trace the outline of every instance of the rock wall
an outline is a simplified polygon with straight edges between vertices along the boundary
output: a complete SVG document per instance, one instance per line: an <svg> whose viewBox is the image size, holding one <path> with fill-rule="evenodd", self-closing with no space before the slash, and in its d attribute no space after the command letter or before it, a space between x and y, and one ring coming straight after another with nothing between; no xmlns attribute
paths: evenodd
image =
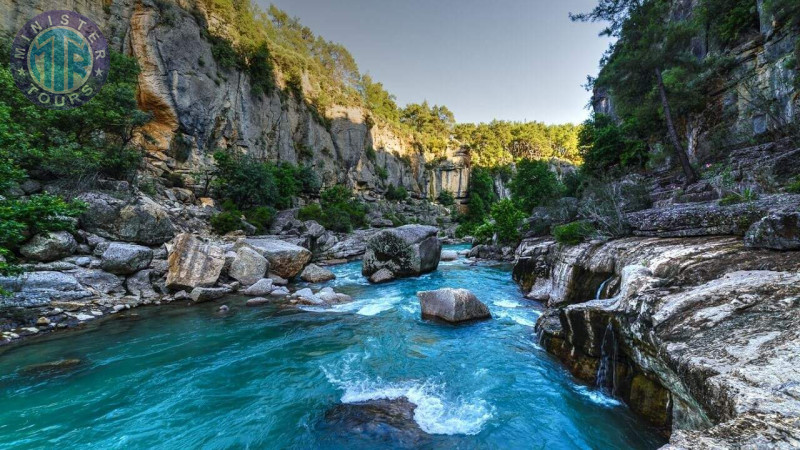
<svg viewBox="0 0 800 450"><path fill-rule="evenodd" d="M514 277L532 299L544 302L548 308L536 325L542 346L562 361L575 375L626 401L631 409L671 434L671 441L680 448L789 447L799 439L800 404L796 390L800 380L800 373L796 369L800 356L800 283L800 253L745 249L740 237L714 237L686 238L628 238L602 243L587 243L574 246L561 246L549 239L525 239L517 250Z"/></svg>
<svg viewBox="0 0 800 450"><path fill-rule="evenodd" d="M213 57L211 43L204 37L203 22L212 24L215 33L236 26L210 14L196 1L108 0L57 1L51 0L0 0L0 33L12 35L33 15L51 9L72 9L91 18L98 23L113 48L136 57L141 67L138 100L141 108L154 114L152 121L142 128L139 141L147 150L148 170L158 175L168 172L183 173L190 181L193 175L210 166L212 152L218 148L236 149L266 160L300 163L314 168L325 185L346 184L359 191L384 192L388 184L403 185L414 195L421 197L435 196L444 188L465 196L469 157L457 153L434 164L415 146L412 137L394 131L386 125L372 123L361 107L334 106L325 112L326 120L320 120L303 101L276 90L269 95L253 93L249 76L238 70L221 67ZM368 153L367 148L375 149L374 155ZM385 179L378 175L385 170Z"/></svg>
<svg viewBox="0 0 800 450"><path fill-rule="evenodd" d="M717 160L726 153L727 148L743 147L755 140L763 142L772 140L771 131L787 128L800 121L800 86L798 82L797 43L800 38L800 30L777 24L772 16L764 9L764 0L757 0L760 27L759 31L724 55L731 58L733 68L710 94L711 99L702 113L686 118L685 128L688 153L693 160L702 162ZM599 85L595 90L592 103L595 112L615 116L613 93ZM712 42L703 33L693 39L692 53L700 59L721 53L719 44ZM700 4L700 0L681 0L673 2L672 20L683 20L691 15Z"/></svg>

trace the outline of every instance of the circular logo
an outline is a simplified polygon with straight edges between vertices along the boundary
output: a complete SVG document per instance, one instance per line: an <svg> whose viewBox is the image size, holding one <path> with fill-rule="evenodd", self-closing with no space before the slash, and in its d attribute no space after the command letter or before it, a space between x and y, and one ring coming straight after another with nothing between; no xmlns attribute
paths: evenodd
<svg viewBox="0 0 800 450"><path fill-rule="evenodd" d="M70 109L84 104L97 94L108 76L109 60L107 42L96 24L86 17L73 11L61 10L43 12L30 20L17 34L11 49L11 67L16 85L30 101L40 106L57 109Z"/></svg>

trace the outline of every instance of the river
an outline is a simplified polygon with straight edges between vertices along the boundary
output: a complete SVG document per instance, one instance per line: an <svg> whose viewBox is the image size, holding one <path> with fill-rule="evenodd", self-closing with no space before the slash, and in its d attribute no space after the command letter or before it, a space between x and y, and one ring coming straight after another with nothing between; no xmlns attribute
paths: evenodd
<svg viewBox="0 0 800 450"><path fill-rule="evenodd" d="M231 308L227 316L216 313L219 303L140 308L80 331L14 347L0 355L0 448L375 448L377 444L356 436L344 436L324 425L325 411L339 403L405 396L418 406L413 419L429 436L424 446L442 448L653 449L666 442L616 400L578 382L537 345L533 326L539 314L537 303L525 300L511 279L508 266L468 265L462 260L441 263L435 273L382 285L369 285L360 274L360 261L333 267L338 279L325 284L354 297L356 302L328 310L273 305L246 309L243 298L233 297L223 300ZM421 320L416 291L458 286L472 290L491 309L493 320L456 326ZM35 373L25 367L60 359L77 359L81 362L65 372Z"/></svg>

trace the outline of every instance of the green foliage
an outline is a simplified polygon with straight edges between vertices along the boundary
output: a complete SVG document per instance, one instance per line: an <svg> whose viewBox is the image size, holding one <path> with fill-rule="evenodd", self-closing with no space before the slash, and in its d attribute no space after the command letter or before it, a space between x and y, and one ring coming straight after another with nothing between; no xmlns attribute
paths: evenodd
<svg viewBox="0 0 800 450"><path fill-rule="evenodd" d="M242 229L242 219L241 221L242 213L238 210L234 209L232 210L222 212L211 217L210 223L215 232L221 235L224 235L228 233Z"/></svg>
<svg viewBox="0 0 800 450"><path fill-rule="evenodd" d="M284 163L276 165L266 162L259 161L248 155L222 151L217 151L214 155L217 166L216 177L212 183L218 196L226 200L230 200L239 210L246 210L261 206L268 206L280 209L291 208L294 199L301 194L314 195L319 192L321 185L320 180L311 168Z"/></svg>
<svg viewBox="0 0 800 450"><path fill-rule="evenodd" d="M712 38L717 40L724 46L735 44L743 34L759 30L759 17L756 2L752 0L703 0L699 6L695 20L708 31Z"/></svg>
<svg viewBox="0 0 800 450"><path fill-rule="evenodd" d="M502 243L513 243L519 240L519 228L526 215L516 207L513 201L506 199L493 204L491 208L491 217L494 222L494 229L497 235L498 241Z"/></svg>
<svg viewBox="0 0 800 450"><path fill-rule="evenodd" d="M788 193L800 194L800 177L797 177L793 182L788 185L786 189Z"/></svg>
<svg viewBox="0 0 800 450"><path fill-rule="evenodd" d="M511 181L510 186L512 197L517 207L525 211L530 212L537 206L545 205L547 203L560 197L562 188L555 174L549 168L549 164L543 161L524 159L517 163L517 171Z"/></svg>
<svg viewBox="0 0 800 450"><path fill-rule="evenodd" d="M583 221L578 221L567 224L553 227L553 235L557 242L566 245L576 245L582 242L596 232L595 228L590 223Z"/></svg>
<svg viewBox="0 0 800 450"><path fill-rule="evenodd" d="M90 182L99 176L123 179L132 178L142 159L142 152L132 145L134 129L149 120L149 115L138 109L135 93L139 69L135 59L115 52L110 52L111 67L108 80L101 91L90 101L81 107L67 110L51 110L37 107L30 103L14 85L13 79L7 65L0 66L0 88L4 93L0 101L0 144L2 151L0 158L10 159L12 167L34 173L38 178L55 179L71 183ZM1 174L5 178L14 174Z"/></svg>
<svg viewBox="0 0 800 450"><path fill-rule="evenodd" d="M279 193L270 166L257 160L251 156L219 151L214 154L217 167L217 177L212 184L221 198L232 201L240 209L247 209L258 206L276 204L279 200Z"/></svg>
<svg viewBox="0 0 800 450"><path fill-rule="evenodd" d="M580 131L578 136L580 152L584 163L582 168L585 173L595 176L602 176L610 169L614 167L642 167L646 159L647 149L643 142L630 135L630 126L618 126L611 117L598 113L586 121Z"/></svg>
<svg viewBox="0 0 800 450"><path fill-rule="evenodd" d="M388 170L384 167L376 166L375 169L376 169L376 173L379 179L384 180L385 180L389 177Z"/></svg>
<svg viewBox="0 0 800 450"><path fill-rule="evenodd" d="M267 232L277 213L275 209L269 206L261 206L249 210L245 212L245 216L248 222L256 227L256 229L259 234L263 234Z"/></svg>
<svg viewBox="0 0 800 450"><path fill-rule="evenodd" d="M578 134L581 127L572 124L558 125L548 125L538 122L527 122L523 123L500 121L493 121L488 124L457 124L454 129L454 135L456 139L471 150L472 165L483 167L496 167L508 165L516 159L542 159L557 158L579 163L581 158L578 149Z"/></svg>
<svg viewBox="0 0 800 450"><path fill-rule="evenodd" d="M0 261L0 275L11 275L19 272L18 268L13 264L14 253L24 241L38 233L62 231L72 231L75 223L74 218L81 214L87 206L79 201L66 201L59 197L47 194L38 194L22 200L14 199L6 199L0 200L0 254L6 261ZM5 193L1 189L0 194Z"/></svg>
<svg viewBox="0 0 800 450"><path fill-rule="evenodd" d="M377 155L375 150L372 146L368 146L365 150L365 153L367 157L370 161L374 163L376 159L376 155Z"/></svg>
<svg viewBox="0 0 800 450"><path fill-rule="evenodd" d="M489 170L481 167L476 167L472 169L468 190L469 196L467 203L467 213L458 218L460 223L456 230L456 236L461 237L473 234L476 228L482 224L488 216L491 209L491 205L497 201L492 177Z"/></svg>
<svg viewBox="0 0 800 450"><path fill-rule="evenodd" d="M444 206L451 206L455 203L455 199L454 194L447 190L442 190L437 197L437 202Z"/></svg>
<svg viewBox="0 0 800 450"><path fill-rule="evenodd" d="M759 196L753 189L749 188L745 188L738 192L733 192L726 195L718 202L720 206L727 206L742 203L748 203L757 200Z"/></svg>
<svg viewBox="0 0 800 450"><path fill-rule="evenodd" d="M408 194L406 189L403 185L395 187L393 184L389 184L387 191L385 195L386 199L392 201L404 201L408 198Z"/></svg>
<svg viewBox="0 0 800 450"><path fill-rule="evenodd" d="M350 232L354 228L360 228L366 226L366 207L363 203L356 201L352 198L352 192L342 185L337 185L322 191L320 204L312 203L300 209L297 216L301 220L315 220L329 230L340 232Z"/></svg>

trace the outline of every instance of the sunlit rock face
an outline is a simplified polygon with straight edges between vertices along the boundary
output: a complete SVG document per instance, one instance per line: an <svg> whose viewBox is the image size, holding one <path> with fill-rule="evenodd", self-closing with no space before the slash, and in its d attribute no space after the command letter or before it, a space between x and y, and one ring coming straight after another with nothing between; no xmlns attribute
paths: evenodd
<svg viewBox="0 0 800 450"><path fill-rule="evenodd" d="M747 249L740 237L668 238L633 238L563 247L548 239L528 239L518 247L514 275L530 298L545 302L549 308L536 324L542 345L566 364L575 375L604 388L628 402L633 410L672 434L674 443L681 446L696 438L723 447L739 438L751 442L759 433L774 442L796 439L785 425L800 418L800 406L793 388L800 380L794 368L800 361L800 299L800 253Z"/></svg>
<svg viewBox="0 0 800 450"><path fill-rule="evenodd" d="M279 92L261 93L253 89L249 75L236 69L221 67L213 56L211 43L205 38L206 28L218 35L231 35L237 25L206 11L203 2L187 1L154 3L125 0L83 0L70 4L70 8L93 19L101 28L112 48L135 57L141 67L137 96L140 108L152 114L152 120L139 131L138 141L147 151L147 169L158 175L168 172L180 172L189 181L211 163L214 149L223 148L238 150L268 160L312 166L326 186L344 183L359 191L382 194L388 185L405 186L412 195L431 199L444 189L452 192L458 200L464 201L469 178L469 158L466 151L451 148L444 156L423 153L415 147L412 136L401 134L369 117L369 113L360 107L332 105L320 116L303 102ZM0 1L0 31L13 35L33 14L50 9L63 9L63 3L47 0ZM283 87L284 75L277 73L279 88ZM314 88L305 80L304 90Z"/></svg>

